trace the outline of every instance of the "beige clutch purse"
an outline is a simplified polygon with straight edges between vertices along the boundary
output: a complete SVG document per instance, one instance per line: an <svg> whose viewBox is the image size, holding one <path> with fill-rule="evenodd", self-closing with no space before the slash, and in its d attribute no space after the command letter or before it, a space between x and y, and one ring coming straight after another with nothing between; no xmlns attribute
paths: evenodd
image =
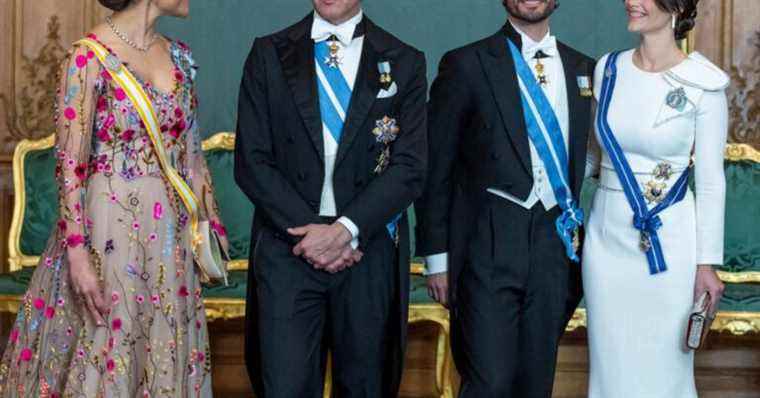
<svg viewBox="0 0 760 398"><path fill-rule="evenodd" d="M204 282L208 282L211 280L222 280L226 287L228 284L227 275L228 277L227 265L229 258L222 245L219 237L216 232L211 229L208 221L199 221L198 226L198 234L203 237L203 240L198 246L194 252L195 260L203 275Z"/></svg>
<svg viewBox="0 0 760 398"><path fill-rule="evenodd" d="M696 350L701 347L709 331L712 320L709 313L710 296L708 292L705 292L695 301L693 309L688 322L686 338L686 345L689 349Z"/></svg>

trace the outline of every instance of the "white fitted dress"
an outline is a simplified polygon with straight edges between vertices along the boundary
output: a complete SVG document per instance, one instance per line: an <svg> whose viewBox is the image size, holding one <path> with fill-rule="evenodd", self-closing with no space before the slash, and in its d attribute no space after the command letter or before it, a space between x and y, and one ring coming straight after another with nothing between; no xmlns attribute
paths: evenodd
<svg viewBox="0 0 760 398"><path fill-rule="evenodd" d="M663 196L688 165L693 148L695 156L695 192L689 191L685 199L659 214L664 226L658 231L668 269L662 273L650 275L646 257L640 246L640 232L633 227L633 214L608 155L600 143L598 130L590 145L588 174L599 175L600 187L594 197L588 221L583 254L583 281L588 319L590 359L590 398L689 398L697 396L693 372L693 353L685 349L685 328L692 305L697 264L722 264L725 196L723 157L727 133L727 103L724 91L729 77L698 53L691 54L685 61L664 73L645 72L632 63L633 49L619 55L617 81L608 116L609 123L643 191L655 199L656 187L662 188ZM598 63L595 73L595 97L599 98L607 56ZM667 102L668 94L681 88L681 101ZM657 165L672 172L654 175Z"/></svg>

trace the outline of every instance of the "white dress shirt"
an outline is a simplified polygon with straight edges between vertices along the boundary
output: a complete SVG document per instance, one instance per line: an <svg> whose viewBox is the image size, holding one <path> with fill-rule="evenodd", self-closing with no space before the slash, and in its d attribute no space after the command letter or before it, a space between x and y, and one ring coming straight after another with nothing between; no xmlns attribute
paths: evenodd
<svg viewBox="0 0 760 398"><path fill-rule="evenodd" d="M339 67L349 86L353 90L361 58L364 40L364 36L353 38L357 26L362 20L364 13L360 10L354 17L337 26L332 24L323 18L315 10L311 34L311 38L317 43L324 41L335 35L338 39L340 63ZM333 183L333 176L339 143L334 138L325 124L323 124L324 160L325 165L324 178L319 211L320 216L335 217L337 213ZM340 217L337 221L344 225L350 232L353 238L352 247L356 248L358 244L359 229L348 217ZM328 84L320 66L315 63L316 75L324 85ZM324 60L315 60L320 63Z"/></svg>
<svg viewBox="0 0 760 398"><path fill-rule="evenodd" d="M562 61L556 47L556 38L548 32L541 41L535 41L513 24L514 29L521 35L523 56L531 67L533 73L537 76L535 66L538 61L534 57L539 49L550 57L541 59L547 79L547 84L541 86L555 113L559 122L567 151L568 148L569 115L565 77ZM487 191L527 209L533 208L539 201L547 211L558 205L544 165L533 143L529 139L529 144L533 178L534 184L529 195L525 200L521 200L504 191L493 188L486 189ZM426 275L446 272L448 268L448 253L440 253L426 257Z"/></svg>

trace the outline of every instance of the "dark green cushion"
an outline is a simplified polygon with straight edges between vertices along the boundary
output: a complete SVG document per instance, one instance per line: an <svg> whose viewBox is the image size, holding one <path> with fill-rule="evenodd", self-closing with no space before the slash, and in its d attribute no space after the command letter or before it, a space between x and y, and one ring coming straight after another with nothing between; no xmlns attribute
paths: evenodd
<svg viewBox="0 0 760 398"><path fill-rule="evenodd" d="M754 239L760 219L760 169L760 164L752 162L726 162L727 194L726 223L725 264L722 269L729 272L760 271L760 240ZM21 233L21 251L27 255L41 255L53 225L58 216L57 191L54 177L55 161L53 149L27 153L25 172L27 192L25 217ZM222 218L229 235L231 246L232 259L247 259L249 254L250 230L254 208L234 182L233 171L233 151L215 150L205 153L213 180ZM597 187L591 179L584 185L581 202L588 215L592 196ZM414 252L414 209L410 207L409 212L412 254Z"/></svg>
<svg viewBox="0 0 760 398"><path fill-rule="evenodd" d="M24 294L31 279L34 269L30 267L12 273L0 274L0 294L3 295L19 296Z"/></svg>
<svg viewBox="0 0 760 398"><path fill-rule="evenodd" d="M58 198L57 185L55 179L55 152L53 148L44 150L27 153L24 165L24 173L26 189L26 195L24 221L22 226L20 246L21 252L27 255L34 255L39 256L44 250L53 226L58 218Z"/></svg>
<svg viewBox="0 0 760 398"><path fill-rule="evenodd" d="M220 210L222 221L226 229L230 243L230 257L235 260L248 259L249 254L250 234L254 210L253 206L234 181L233 169L234 165L234 151L212 150L205 153L207 164L213 180L214 192Z"/></svg>
<svg viewBox="0 0 760 398"><path fill-rule="evenodd" d="M410 284L410 295L409 299L411 304L431 304L435 303L429 295L427 290L426 279L424 276L416 275L411 275Z"/></svg>
<svg viewBox="0 0 760 398"><path fill-rule="evenodd" d="M722 269L729 272L760 271L760 240L758 234L760 223L760 164L753 162L744 161L740 162L726 162L727 199L726 204L725 253L725 264Z"/></svg>
<svg viewBox="0 0 760 398"><path fill-rule="evenodd" d="M747 312L760 313L760 284L748 283L746 284L726 284L726 289L725 291L719 307L721 311L728 311Z"/></svg>

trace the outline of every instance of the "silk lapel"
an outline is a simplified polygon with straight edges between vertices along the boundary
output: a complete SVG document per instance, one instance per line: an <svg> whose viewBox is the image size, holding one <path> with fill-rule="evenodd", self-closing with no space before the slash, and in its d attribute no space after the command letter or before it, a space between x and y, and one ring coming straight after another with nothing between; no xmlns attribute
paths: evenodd
<svg viewBox="0 0 760 398"><path fill-rule="evenodd" d="M586 148L590 118L590 104L588 100L581 97L577 80L578 76L587 76L588 72L583 66L584 60L578 57L563 44L558 43L558 50L562 60L566 84L569 123L568 140L568 152L570 179L573 191L576 191L576 176L585 174L585 159L583 155Z"/></svg>
<svg viewBox="0 0 760 398"><path fill-rule="evenodd" d="M532 168L529 143L522 107L518 82L513 59L507 52L507 37L503 31L489 38L488 50L479 52L479 56L484 70L489 82L507 132L523 167L528 174L532 175ZM504 30L506 31L512 25L506 24ZM521 45L518 35L517 46Z"/></svg>
<svg viewBox="0 0 760 398"><path fill-rule="evenodd" d="M324 161L324 147L321 117L319 109L314 58L314 44L309 35L309 30L313 21L313 15L309 15L295 26L288 36L289 40L283 42L279 48L280 59L284 76L287 81L297 108L321 161Z"/></svg>
<svg viewBox="0 0 760 398"><path fill-rule="evenodd" d="M337 153L335 167L337 168L345 157L353 142L365 122L380 89L378 63L381 57L377 50L383 48L375 34L376 26L364 15L365 33L361 58L355 82L350 105Z"/></svg>

